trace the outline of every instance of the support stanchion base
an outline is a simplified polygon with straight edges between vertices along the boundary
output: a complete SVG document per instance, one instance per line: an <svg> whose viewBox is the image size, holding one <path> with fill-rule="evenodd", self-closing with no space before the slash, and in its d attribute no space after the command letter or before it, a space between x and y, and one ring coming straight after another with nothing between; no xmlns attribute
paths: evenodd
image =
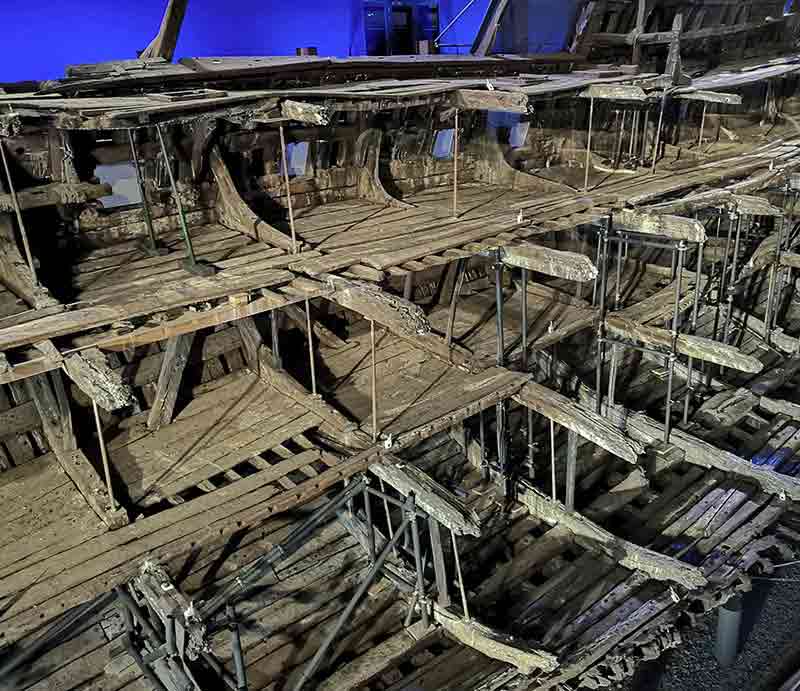
<svg viewBox="0 0 800 691"><path fill-rule="evenodd" d="M186 259L181 262L181 267L190 273L197 276L208 277L215 275L217 273L217 269L215 266L201 262L192 262Z"/></svg>

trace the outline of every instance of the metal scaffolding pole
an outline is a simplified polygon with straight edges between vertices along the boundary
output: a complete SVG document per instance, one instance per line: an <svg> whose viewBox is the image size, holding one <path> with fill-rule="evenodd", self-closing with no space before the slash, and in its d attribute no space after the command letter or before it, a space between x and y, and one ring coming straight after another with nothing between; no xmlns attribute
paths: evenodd
<svg viewBox="0 0 800 691"><path fill-rule="evenodd" d="M287 150L285 138L284 126L281 124L279 127L279 132L281 148L282 165L285 190L287 201L287 208L289 219L292 243L292 253L296 255L297 249L296 232L290 182L289 172L287 160Z"/></svg>
<svg viewBox="0 0 800 691"><path fill-rule="evenodd" d="M96 402L92 400L93 411L103 467L106 484L112 511L117 511L117 506L113 492L110 471L110 466L100 418L98 406Z"/></svg>
<svg viewBox="0 0 800 691"><path fill-rule="evenodd" d="M589 183L589 173L591 157L591 146L593 122L594 110L594 97L590 97L590 108L588 128L586 153L585 168L584 192L588 191Z"/></svg>
<svg viewBox="0 0 800 691"><path fill-rule="evenodd" d="M665 91L662 97L659 118L654 141L651 170L651 174L655 175L660 145L660 141L667 98L667 91Z"/></svg>
<svg viewBox="0 0 800 691"><path fill-rule="evenodd" d="M770 266L767 303L765 317L765 339L767 344L771 346L772 332L775 326L774 322L777 310L774 309L774 304L776 288L776 284L780 263L783 238L783 216L777 220L778 227L777 248L776 258Z"/></svg>
<svg viewBox="0 0 800 691"><path fill-rule="evenodd" d="M188 271L195 274L203 276L213 275L215 272L215 267L205 264L201 264L197 262L185 214L177 185L170 161L163 133L160 125L156 124L155 128L159 139L161 151L170 183L172 194L178 214L182 233L187 252L187 259L183 266Z"/></svg>
<svg viewBox="0 0 800 691"><path fill-rule="evenodd" d="M38 286L38 280L34 262L31 251L20 205L16 193L7 158L4 142L0 141L0 157L1 155L9 192L16 217L25 255L34 284Z"/></svg>
<svg viewBox="0 0 800 691"><path fill-rule="evenodd" d="M155 233L150 209L147 197L138 154L136 146L134 130L128 128L128 136L132 160L134 167L137 184L141 199L143 215L149 242L145 247L146 251L154 255L166 254L169 250L159 246Z"/></svg>
<svg viewBox="0 0 800 691"><path fill-rule="evenodd" d="M330 647L345 624L351 617L356 607L368 590L383 567L392 549L406 530L410 522L415 515L415 511L407 508L403 522L394 537L388 542L338 618L333 627L329 630L316 653L303 671L294 687L294 691L302 691L307 681L313 677L326 655Z"/></svg>
<svg viewBox="0 0 800 691"><path fill-rule="evenodd" d="M458 170L459 148L459 110L457 107L455 111L455 116L453 140L453 217L458 218Z"/></svg>
<svg viewBox="0 0 800 691"><path fill-rule="evenodd" d="M307 328L308 342L309 357L312 386L312 394L316 396L317 392L316 371L315 363L312 326L310 308L310 303L309 299L305 299L306 324Z"/></svg>
<svg viewBox="0 0 800 691"><path fill-rule="evenodd" d="M566 489L565 504L568 511L574 511L575 501L575 490L577 470L578 434L572 430L568 430L567 462L566 471Z"/></svg>
<svg viewBox="0 0 800 691"><path fill-rule="evenodd" d="M419 528L416 519L415 499L413 493L409 493L409 501L413 515L410 524L416 569L416 587L417 599L420 605L422 618L423 627L427 629L430 624L428 609L425 602L424 575L424 566L422 557L419 532Z"/></svg>
<svg viewBox="0 0 800 691"><path fill-rule="evenodd" d="M733 298L735 290L734 285L737 279L738 258L740 247L742 220L742 215L739 215L734 245L733 257L731 267L730 277L727 283L727 306L725 320L723 330L723 343L727 344L729 338L733 309ZM723 366L722 371L725 371Z"/></svg>
<svg viewBox="0 0 800 691"><path fill-rule="evenodd" d="M602 415L602 400L603 396L602 373L605 350L605 329L608 262L608 251L609 233L611 229L611 217L609 216L602 229L599 241L602 245L601 255L602 259L599 263L598 269L601 282L599 300L598 330L596 362L596 412Z"/></svg>
<svg viewBox="0 0 800 691"><path fill-rule="evenodd" d="M684 256L687 248L685 243L682 239L677 248L677 268L673 314L672 325L672 336L671 351L668 357L668 379L666 399L665 403L664 442L669 442L671 430L671 421L672 399L674 372L674 366L677 356L678 323L680 311L680 300L682 279L684 262Z"/></svg>
<svg viewBox="0 0 800 691"><path fill-rule="evenodd" d="M697 243L697 257L695 287L695 291L691 322L691 335L696 333L698 320L703 257L704 249L704 242ZM684 425L688 425L688 419L689 409L693 393L693 378L694 358L690 356L688 362L688 373L686 394L684 399L683 420Z"/></svg>
<svg viewBox="0 0 800 691"><path fill-rule="evenodd" d="M455 534L451 527L450 531L453 549L454 559L457 577L464 613L464 618L468 621L470 621L470 617L468 603L462 573L459 554Z"/></svg>
<svg viewBox="0 0 800 691"><path fill-rule="evenodd" d="M373 442L377 442L378 436L378 418L377 395L377 373L376 350L375 327L374 320L370 320L371 356L371 394L372 412Z"/></svg>
<svg viewBox="0 0 800 691"><path fill-rule="evenodd" d="M609 378L609 387L608 394L609 406L614 404L618 368L619 348L616 344L613 344L611 350L611 358ZM621 302L622 263L623 249L623 243L617 239L616 279L615 286L615 310L619 310Z"/></svg>
<svg viewBox="0 0 800 691"><path fill-rule="evenodd" d="M698 143L698 149L702 146L707 111L708 103L704 102L700 129Z"/></svg>
<svg viewBox="0 0 800 691"><path fill-rule="evenodd" d="M498 367L503 367L505 363L504 352L504 330L503 311L504 307L503 284L503 266L499 249L497 250L495 260L496 326L497 349L496 360ZM506 434L505 426L506 422L506 401L499 401L496 405L496 433L498 456L498 462L502 476L504 497L508 492L507 473Z"/></svg>

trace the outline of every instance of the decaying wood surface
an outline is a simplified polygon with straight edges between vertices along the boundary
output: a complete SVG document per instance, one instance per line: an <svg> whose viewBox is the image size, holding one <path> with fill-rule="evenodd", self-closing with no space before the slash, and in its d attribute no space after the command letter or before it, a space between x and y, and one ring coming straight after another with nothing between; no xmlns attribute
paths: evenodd
<svg viewBox="0 0 800 691"><path fill-rule="evenodd" d="M576 432L581 436L634 465L645 451L642 445L626 436L606 420L584 406L538 383L528 382L515 398L521 404L552 420L558 424Z"/></svg>
<svg viewBox="0 0 800 691"><path fill-rule="evenodd" d="M696 220L680 216L658 213L657 214L629 209L623 209L613 212L613 223L616 230L625 230L644 234L664 237L674 240L682 240L693 243L705 242L706 236L703 224Z"/></svg>
<svg viewBox="0 0 800 691"><path fill-rule="evenodd" d="M652 578L677 583L689 589L700 588L706 586L707 580L697 568L666 555L661 554L621 539L577 513L568 511L560 502L554 502L527 483L521 483L517 499L535 516L549 523L561 525L573 532L577 538L584 538L591 547L602 550L627 568L642 571Z"/></svg>
<svg viewBox="0 0 800 691"><path fill-rule="evenodd" d="M434 604L434 619L451 635L459 641L493 659L509 663L519 669L522 674L529 675L538 670L553 671L558 667L558 659L553 655L545 651L527 648L523 641L516 641L513 637L474 621L467 621L453 609L446 609Z"/></svg>
<svg viewBox="0 0 800 691"><path fill-rule="evenodd" d="M371 466L370 471L404 496L413 493L417 504L440 523L458 535L480 536L480 528L478 516L469 509L450 492L413 465L404 463L399 459L392 457L384 457L381 461Z"/></svg>
<svg viewBox="0 0 800 691"><path fill-rule="evenodd" d="M738 348L705 338L680 333L675 340L676 353L750 373L759 373L764 365L756 358L742 352ZM669 331L655 327L643 325L626 318L611 314L606 321L608 332L618 338L627 339L667 354L672 349L673 337Z"/></svg>
<svg viewBox="0 0 800 691"><path fill-rule="evenodd" d="M526 245L505 246L501 251L503 262L510 266L532 270L551 276L579 282L585 282L593 280L598 276L598 270L587 256L537 245L525 244Z"/></svg>

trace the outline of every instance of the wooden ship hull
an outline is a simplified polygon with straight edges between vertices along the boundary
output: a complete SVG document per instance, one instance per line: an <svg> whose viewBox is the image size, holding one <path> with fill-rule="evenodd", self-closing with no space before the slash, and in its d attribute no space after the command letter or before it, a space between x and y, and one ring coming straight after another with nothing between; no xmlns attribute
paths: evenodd
<svg viewBox="0 0 800 691"><path fill-rule="evenodd" d="M609 2L589 3L579 14L571 53L545 56L495 55L508 38L509 2L492 2L471 56L241 58L171 59L182 11L174 1L153 44L136 60L72 67L56 82L5 86L0 99L0 530L0 688L60 691L367 689L381 691L592 689L611 686L681 642L681 632L796 555L800 544L800 314L796 297L800 150L796 17L779 2Z"/></svg>

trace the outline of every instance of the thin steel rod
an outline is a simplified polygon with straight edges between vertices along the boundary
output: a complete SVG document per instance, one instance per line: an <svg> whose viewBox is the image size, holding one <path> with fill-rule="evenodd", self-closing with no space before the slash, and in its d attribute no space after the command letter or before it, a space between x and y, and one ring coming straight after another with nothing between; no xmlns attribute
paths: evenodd
<svg viewBox="0 0 800 691"><path fill-rule="evenodd" d="M437 37L433 39L433 44L438 47L444 47L439 44L440 39L452 28L469 9L477 0L470 0L456 15L438 35ZM473 44L463 44L463 47L470 46Z"/></svg>
<svg viewBox="0 0 800 691"><path fill-rule="evenodd" d="M555 424L552 419L549 421L550 429L550 444L551 466L551 493L552 499L555 503L557 499L556 472L555 436Z"/></svg>
<svg viewBox="0 0 800 691"><path fill-rule="evenodd" d="M371 348L371 384L372 412L373 442L376 442L378 438L378 417L377 394L377 374L376 351L375 326L374 320L370 320L370 326Z"/></svg>
<svg viewBox="0 0 800 691"><path fill-rule="evenodd" d="M522 363L522 370L527 373L528 367L528 293L527 289L528 285L528 270L524 268L521 271L521 282L522 286L521 303L521 320L522 318L521 333Z"/></svg>
<svg viewBox="0 0 800 691"><path fill-rule="evenodd" d="M485 426L484 411L482 408L479 413L479 432L480 448L481 460L480 464L482 470L485 470L485 475L488 480L488 467L486 450L485 431Z"/></svg>
<svg viewBox="0 0 800 691"><path fill-rule="evenodd" d="M147 198L135 140L134 131L128 128L128 134L131 153L133 163L138 187L142 203L142 211L149 240L151 249L157 250L157 243L150 210Z"/></svg>
<svg viewBox="0 0 800 691"><path fill-rule="evenodd" d="M604 357L604 345L606 309L607 276L608 272L608 239L611 222L609 218L603 229L599 240L602 244L601 261L598 267L601 277L601 283L599 299L600 303L599 308L596 373L596 412L601 415L603 394L602 379L602 373Z"/></svg>
<svg viewBox="0 0 800 691"><path fill-rule="evenodd" d="M503 312L504 308L503 281L503 264L501 260L500 250L498 250L495 259L495 286L496 308L496 336L497 340L496 347L496 362L498 367L504 367L504 316Z"/></svg>
<svg viewBox="0 0 800 691"><path fill-rule="evenodd" d="M590 97L590 108L588 128L585 167L584 191L588 191L589 183L589 169L591 157L591 146L594 110L594 97Z"/></svg>
<svg viewBox="0 0 800 691"><path fill-rule="evenodd" d="M623 139L624 137L627 110L623 110L622 113L617 134L616 148L614 156L613 164L614 170L618 167L621 160Z"/></svg>
<svg viewBox="0 0 800 691"><path fill-rule="evenodd" d="M247 691L247 681L245 665L241 642L240 628L236 619L235 607L231 604L227 604L227 611L229 626L231 633L231 641L236 678L238 691Z"/></svg>
<svg viewBox="0 0 800 691"><path fill-rule="evenodd" d="M577 470L578 434L572 430L568 430L567 462L566 473L566 481L565 504L568 511L574 511L575 503L575 490Z"/></svg>
<svg viewBox="0 0 800 691"><path fill-rule="evenodd" d="M369 487L365 481L363 495L363 499L365 506L365 512L367 532L368 550L370 563L374 563L376 554L374 525L373 523L371 501Z"/></svg>
<svg viewBox="0 0 800 691"><path fill-rule="evenodd" d="M610 366L608 395L609 405L614 405L615 394L618 369L618 364L619 350L618 346L613 345L611 351L611 361ZM621 302L621 292L620 288L622 280L622 265L623 243L618 241L617 246L615 292L615 310L619 310Z"/></svg>
<svg viewBox="0 0 800 691"><path fill-rule="evenodd" d="M734 285L737 280L738 258L740 247L742 220L742 215L740 215L737 225L731 269L730 277L727 283L727 307L723 331L723 343L727 344L729 338L733 307L733 297L735 290Z"/></svg>
<svg viewBox="0 0 800 691"><path fill-rule="evenodd" d="M448 347L450 347L453 339L456 313L458 300L462 289L467 267L467 259L459 259L456 265L456 279L451 299L449 310L446 334L446 342Z"/></svg>
<svg viewBox="0 0 800 691"><path fill-rule="evenodd" d="M388 534L391 540L394 536L394 529L392 524L390 508L389 507L389 502L385 490L384 480L379 479L379 485L382 496L386 518L387 520ZM393 550L395 557L397 556L397 551L395 547Z"/></svg>
<svg viewBox="0 0 800 691"><path fill-rule="evenodd" d="M464 618L468 621L470 621L470 615L462 573L459 553L455 534L451 528L450 531L453 549L454 560L458 583L464 614Z"/></svg>
<svg viewBox="0 0 800 691"><path fill-rule="evenodd" d="M343 626L350 618L356 607L374 581L400 537L404 534L409 523L414 514L412 513L405 517L399 530L384 548L340 615L333 627L329 630L316 653L303 671L294 687L294 691L301 691L308 680L312 678Z"/></svg>
<svg viewBox="0 0 800 691"><path fill-rule="evenodd" d="M665 443L669 442L671 430L672 391L673 389L674 367L677 356L678 324L680 309L680 299L684 260L686 249L686 244L682 240L677 250L677 266L672 325L672 341L668 367L668 382L665 405L664 440Z"/></svg>
<svg viewBox="0 0 800 691"><path fill-rule="evenodd" d="M193 246L186 219L185 214L168 154L167 149L160 124L156 124L156 130L159 140L162 154L170 183L172 193L178 213L182 233L187 250L188 260L192 266L197 264Z"/></svg>
<svg viewBox="0 0 800 691"><path fill-rule="evenodd" d="M647 140L647 136L649 125L649 121L650 109L649 107L644 110L645 115L642 136L641 148L640 157L643 165L646 157Z"/></svg>
<svg viewBox="0 0 800 691"><path fill-rule="evenodd" d="M424 577L424 568L421 550L419 530L416 518L416 512L411 519L410 524L416 568L416 588L418 595L418 599L421 609L423 627L427 629L430 623L429 618L428 609L425 602ZM415 501L413 493L409 495L409 502L411 506L411 511L415 511Z"/></svg>
<svg viewBox="0 0 800 691"><path fill-rule="evenodd" d="M695 292L693 306L691 324L691 335L696 334L699 310L700 294L700 285L701 281L704 247L704 241L697 244L697 254ZM688 362L688 373L686 394L684 399L683 424L687 426L690 403L693 395L693 376L694 358L690 356Z"/></svg>
<svg viewBox="0 0 800 691"><path fill-rule="evenodd" d="M698 148L702 147L702 144L705 126L707 110L708 103L704 101L700 130L698 144Z"/></svg>
<svg viewBox="0 0 800 691"><path fill-rule="evenodd" d="M97 404L93 399L92 403L94 416L103 466L106 484L112 511L116 511L117 507L112 488L109 461Z"/></svg>
<svg viewBox="0 0 800 691"><path fill-rule="evenodd" d="M729 213L729 220L727 236L720 277L720 284L717 296L714 321L712 335L712 340L716 341L718 337L720 323L721 309L721 305L727 289L727 273L730 250L733 235L732 231L733 227L732 222L735 218ZM707 370L707 376L706 387L710 386L713 374L713 367L709 364ZM718 220L717 235L719 235L719 230L722 214L720 209ZM738 225L741 218L737 215L735 219Z"/></svg>
<svg viewBox="0 0 800 691"><path fill-rule="evenodd" d="M34 285L38 285L38 280L32 255L30 248L26 229L9 166L4 142L0 141L0 155L1 155L9 192L12 202L17 220L23 247L28 265L31 272Z"/></svg>
<svg viewBox="0 0 800 691"><path fill-rule="evenodd" d="M316 370L314 353L313 334L310 309L310 303L309 299L305 299L306 325L307 326L309 358L312 386L312 394L316 396L317 392Z"/></svg>
<svg viewBox="0 0 800 691"><path fill-rule="evenodd" d="M285 189L287 200L287 208L289 219L292 243L292 253L296 255L297 249L296 232L292 197L291 193L289 172L287 160L287 150L285 138L284 126L280 124L279 129L283 173Z"/></svg>
<svg viewBox="0 0 800 691"><path fill-rule="evenodd" d="M453 217L458 218L458 173L459 145L459 109L456 107L455 114L453 149Z"/></svg>
<svg viewBox="0 0 800 691"><path fill-rule="evenodd" d="M656 167L660 145L660 141L663 124L664 115L667 98L667 92L665 91L661 101L660 113L654 141L651 172L654 175L656 171Z"/></svg>

